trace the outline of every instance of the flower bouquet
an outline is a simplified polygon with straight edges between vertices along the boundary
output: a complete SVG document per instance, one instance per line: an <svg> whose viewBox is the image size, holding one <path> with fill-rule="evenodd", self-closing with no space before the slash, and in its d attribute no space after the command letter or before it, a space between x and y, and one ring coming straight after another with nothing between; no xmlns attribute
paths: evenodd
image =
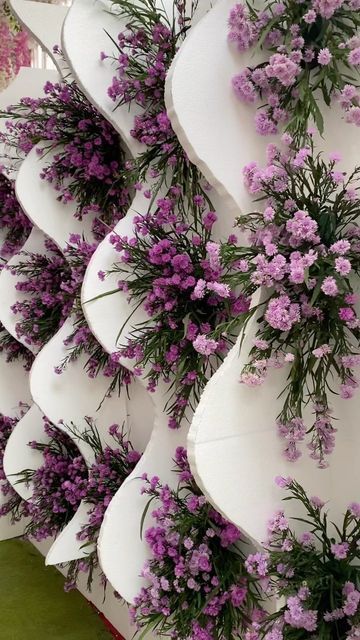
<svg viewBox="0 0 360 640"><path fill-rule="evenodd" d="M256 640L260 638L267 640L304 640L311 637L321 640L354 640L360 636L360 549L360 503L350 503L342 523L329 523L323 501L316 496L309 498L304 490L294 479L278 477L276 482L287 489L288 495L284 500L294 500L301 504L305 513L303 518L293 518L303 524L305 530L300 534L295 534L282 510L278 512L271 518L268 527L269 539L264 553L250 554L246 561L248 572L259 579L266 588L268 595L280 598L285 602L275 613L268 615L260 622L255 623L246 635L247 640Z"/></svg>
<svg viewBox="0 0 360 640"><path fill-rule="evenodd" d="M279 433L286 441L285 455L290 460L295 460L301 455L297 445L309 435L310 456L321 466L327 466L326 457L333 450L335 442L329 395L335 393L346 399L352 397L358 384L354 369L360 364L359 339L359 321L356 308L360 260L359 200L358 195L360 168L355 168L350 175L337 169L338 155L333 153L329 162L315 152L311 137L305 147L299 148L285 133L285 140L291 144L282 151L272 145L268 149L268 165L263 169L253 162L244 169L245 181L250 191L264 201L263 210L241 216L237 223L245 231L249 232L249 245L242 247L223 244L222 251L225 261L232 264L232 273L225 279L232 288L238 284L246 297L262 286L262 299L248 313L245 320L256 314L258 328L248 362L241 374L241 383L253 386L261 385L272 368L286 367L288 374L286 385L281 394L283 405L278 418ZM313 424L307 427L303 418L304 408L310 404L314 414Z"/></svg>
<svg viewBox="0 0 360 640"><path fill-rule="evenodd" d="M26 515L30 517L25 529L25 534L39 541L58 534L73 517L86 493L88 478L88 471L85 461L70 436L60 430L44 419L44 431L47 439L45 443L33 441L28 446L43 453L43 462L36 470L26 469L17 474L16 484L24 483L32 485L33 491L32 497L26 502L24 507Z"/></svg>
<svg viewBox="0 0 360 640"><path fill-rule="evenodd" d="M23 245L29 235L33 225L23 212L16 198L14 185L7 177L0 173L0 223L1 235L0 258L3 260L11 258Z"/></svg>
<svg viewBox="0 0 360 640"><path fill-rule="evenodd" d="M120 275L117 289L103 295L115 294L120 291L125 292L132 307L143 305L149 319L141 324L135 324L126 344L120 346L119 355L135 360L135 374L140 374L145 366L149 390L154 391L160 379L169 384L170 397L166 407L170 415L169 424L170 428L178 428L188 406L193 407L207 381L224 357L242 320L242 314L247 312L249 303L243 295L237 296L235 289L222 282L229 269L220 254L220 245L211 241L211 230L216 218L215 212L208 210L202 196L195 196L193 205L196 209L195 220L185 223L178 211L178 203L182 198L178 188L172 188L168 197L157 200L155 212L134 218L134 237L130 238L114 234L110 239L120 256L119 260L108 273ZM99 273L101 279L107 274ZM228 240L235 242L234 236Z"/></svg>
<svg viewBox="0 0 360 640"><path fill-rule="evenodd" d="M172 186L182 185L187 208L193 208L193 196L200 195L206 196L205 185L197 168L188 159L176 137L167 114L164 98L165 80L172 61L191 26L192 18L199 2L193 0L187 4L179 0L174 0L173 10L167 14L164 6L154 0L141 0L137 4L126 0L115 0L112 5L112 10L128 21L125 30L119 33L117 41L113 40L117 53L110 56L103 52L100 58L104 61L108 58L117 65L117 72L108 91L109 96L117 105L137 104L144 112L135 116L131 136L145 146L137 159L128 165L132 173L134 182L152 179L154 198L162 188L165 196Z"/></svg>
<svg viewBox="0 0 360 640"><path fill-rule="evenodd" d="M323 117L318 101L320 96L329 107L333 98L338 99L348 122L360 126L360 95L359 90L360 40L358 32L360 25L360 0L308 0L299 3L295 0L274 1L267 0L259 10L253 1L243 4L236 4L231 11L229 19L229 40L234 43L240 51L245 51L254 46L271 54L268 60L247 68L233 78L232 83L234 91L238 98L247 103L262 102L255 119L257 132L263 135L276 133L280 124L301 143L311 119L322 134L324 128Z"/></svg>
<svg viewBox="0 0 360 640"><path fill-rule="evenodd" d="M151 556L142 573L146 583L130 608L132 619L138 628L143 628L144 632L153 631L158 635L167 635L180 640L230 640L241 637L251 622L259 617L257 586L246 574L245 558L241 545L240 531L232 524L224 519L207 501L198 488L190 471L186 451L182 448L177 448L175 458L175 472L179 474L178 490L172 490L166 485L162 485L158 477L148 478L145 473L143 492L149 496L148 508L155 500L156 508L152 513L156 524L145 531L145 538L150 550Z"/></svg>
<svg viewBox="0 0 360 640"><path fill-rule="evenodd" d="M74 81L64 79L59 83L47 82L44 88L45 97L36 99L25 97L17 104L8 107L7 111L1 113L0 117L5 118L7 131L0 138L16 155L11 159L15 162L18 155L28 154L34 145L39 145L38 152L44 158L49 151L55 152L52 158L42 171L41 177L52 185L59 194L58 199L65 203L75 200L77 204L76 215L79 219L89 211L98 212L98 217L105 225L95 220L94 230L101 239L105 233L108 226L112 227L126 213L129 203L129 192L121 174L125 164L125 155L122 149L119 136L110 123L97 112L84 95Z"/></svg>

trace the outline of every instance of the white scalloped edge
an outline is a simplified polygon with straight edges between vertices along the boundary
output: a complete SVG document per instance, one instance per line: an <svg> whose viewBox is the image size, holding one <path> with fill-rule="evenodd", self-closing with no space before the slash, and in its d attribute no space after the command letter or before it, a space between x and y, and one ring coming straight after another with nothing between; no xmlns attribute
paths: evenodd
<svg viewBox="0 0 360 640"><path fill-rule="evenodd" d="M29 31L31 35L48 54L61 72L63 65L61 60L53 53L53 49L56 44L60 46L62 25L69 7L30 0L10 0L10 5L12 12L21 24Z"/></svg>
<svg viewBox="0 0 360 640"><path fill-rule="evenodd" d="M94 241L91 227L95 214L88 214L81 220L75 218L77 203L73 201L66 204L58 200L58 193L50 183L40 177L41 171L52 162L54 156L59 152L60 148L55 151L46 151L41 157L37 152L38 147L34 147L22 163L18 173L15 185L17 198L24 211L29 218L40 230L53 239L61 251L66 248L71 233L83 235L90 241Z"/></svg>

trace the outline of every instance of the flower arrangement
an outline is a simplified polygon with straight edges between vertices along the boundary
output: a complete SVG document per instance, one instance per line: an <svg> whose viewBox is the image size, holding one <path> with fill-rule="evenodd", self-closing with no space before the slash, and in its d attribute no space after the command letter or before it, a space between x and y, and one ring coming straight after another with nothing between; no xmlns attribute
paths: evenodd
<svg viewBox="0 0 360 640"><path fill-rule="evenodd" d="M9 270L22 278L16 285L16 289L23 294L22 299L17 301L12 307L13 313L21 317L16 325L17 336L25 339L26 344L41 347L52 337L71 313L76 292L82 281L76 269L78 265L81 272L81 257L79 257L79 264L72 269L63 255L52 241L48 237L45 241L46 253L42 254L23 250L19 254L24 257L16 264L9 265Z"/></svg>
<svg viewBox="0 0 360 640"><path fill-rule="evenodd" d="M152 515L156 523L144 533L151 555L141 574L147 582L130 608L131 617L138 628L144 628L144 634L150 630L159 635L169 635L173 638L184 640L217 640L241 637L253 618L257 619L259 612L257 608L257 591L253 581L247 578L239 530L232 524L224 519L206 500L198 488L190 471L186 451L180 447L175 454L175 470L179 475L178 490L172 490L166 485L162 485L158 477L148 478L145 473L143 491L150 499L148 506L154 499L157 505Z"/></svg>
<svg viewBox="0 0 360 640"><path fill-rule="evenodd" d="M11 12L7 2L2 2L0 8L0 90L4 90L12 79L19 71L21 67L29 67L31 63L31 57L29 37L26 31L21 29Z"/></svg>
<svg viewBox="0 0 360 640"><path fill-rule="evenodd" d="M13 524L19 521L22 517L27 515L27 505L15 491L12 486L8 481L5 474L3 464L5 450L8 440L16 425L19 419L0 414L0 496L2 496L2 502L0 506L0 518L9 515ZM20 418L24 415L28 408L25 404L20 404L19 408Z"/></svg>
<svg viewBox="0 0 360 640"><path fill-rule="evenodd" d="M22 246L26 240L31 230L32 226L30 221L23 212L16 198L14 184L4 175L0 173L0 224L2 239L1 237L0 258L4 260L11 258Z"/></svg>
<svg viewBox="0 0 360 640"><path fill-rule="evenodd" d="M360 126L360 95L359 90L360 40L358 34L360 23L360 0L310 0L300 3L295 0L274 1L269 0L258 9L252 3L236 4L231 11L229 19L229 40L235 43L240 52L255 46L270 52L270 58L253 67L248 67L233 78L232 85L237 97L247 103L262 102L255 119L257 132L263 135L276 133L279 126L286 125L286 130L301 142L310 120L314 121L321 134L323 130L323 117L317 100L320 96L329 107L334 96L339 100L347 122Z"/></svg>
<svg viewBox="0 0 360 640"><path fill-rule="evenodd" d="M110 56L103 52L100 57L103 61L108 58L117 65L117 72L108 91L109 96L117 105L135 104L143 108L143 113L136 115L131 135L146 147L136 160L128 165L132 170L134 183L151 178L153 185L153 191L156 195L162 187L165 195L174 185L182 185L187 207L192 208L194 195L207 195L198 169L188 159L177 139L167 114L164 99L165 79L173 59L191 25L191 21L197 6L197 0L193 0L187 5L180 0L174 0L173 12L169 16L163 6L154 0L141 0L137 3L133 3L128 0L114 0L113 11L128 19L126 30L119 33L117 41L113 40L117 54Z"/></svg>
<svg viewBox="0 0 360 640"><path fill-rule="evenodd" d="M278 511L271 519L268 526L269 539L266 544L266 552L249 555L245 563L249 573L266 583L269 594L285 599L285 603L274 613L257 622L247 634L247 640L262 638L266 640L297 640L315 637L320 639L353 640L359 636L360 626L360 573L358 561L360 557L359 543L360 539L360 503L351 503L347 509L342 524L329 523L323 501L316 496L309 498L303 488L294 479L278 477L276 482L287 489L288 495L284 500L294 500L301 504L305 513L304 518L293 518L306 525L306 530L299 535L293 531L283 511Z"/></svg>
<svg viewBox="0 0 360 640"><path fill-rule="evenodd" d="M78 539L83 542L83 547L90 547L97 544L98 537L105 512L112 498L135 467L141 455L134 450L130 441L126 439L124 429L115 424L111 425L108 431L111 438L111 444L103 444L93 419L87 418L88 428L81 432L72 424L71 429L74 437L90 445L95 455L95 461L89 469L89 478L83 500L89 506L88 521L78 534ZM99 566L96 546L83 559L70 562L67 573L66 590L74 588L80 571L87 572L88 576L87 587L91 591L94 569ZM104 585L107 579L103 575Z"/></svg>
<svg viewBox="0 0 360 640"><path fill-rule="evenodd" d="M58 429L44 418L44 432L46 436L46 442L31 441L28 445L33 449L43 453L43 463L36 470L26 469L19 473L16 483L32 484L33 490L33 495L26 504L26 511L30 519L25 527L25 535L31 536L38 541L43 540L60 532L73 517L81 501L85 497L88 480L88 471L84 460L70 436Z"/></svg>
<svg viewBox="0 0 360 640"><path fill-rule="evenodd" d="M298 446L308 434L310 455L322 467L327 465L326 457L334 449L335 433L328 396L338 388L343 399L351 398L358 384L354 369L360 364L359 341L359 322L356 309L357 297L354 281L359 275L360 264L358 187L360 168L355 168L350 175L336 169L339 155L332 154L330 161L315 153L311 136L306 147L299 148L284 134L288 145L283 151L270 144L268 162L264 170L253 162L244 169L245 181L251 193L258 195L260 200L265 200L263 211L240 216L237 224L249 234L250 246L238 247L223 244L222 251L226 262L233 260L233 271L228 280L231 286L239 285L246 297L259 287L263 287L263 296L258 305L254 305L245 319L257 314L258 328L248 362L241 375L241 382L251 386L261 385L271 369L286 366L289 372L286 386L282 392L283 406L278 418L279 435L286 440L285 455L290 460L295 460L301 455ZM307 428L303 418L303 409L310 403L313 409L315 422Z"/></svg>
<svg viewBox="0 0 360 640"><path fill-rule="evenodd" d="M196 218L191 222L184 223L177 206L181 196L174 187L169 197L158 199L155 213L134 217L134 238L121 237L114 233L110 240L121 256L108 273L115 273L121 276L117 289L108 293L126 292L130 304L137 307L143 304L149 319L141 325L135 325L126 344L120 346L118 355L135 360L135 374L141 374L143 367L147 367L148 389L153 392L161 378L168 383L171 395L166 407L170 415L169 427L178 428L188 406L193 407L208 379L222 360L242 319L242 313L248 311L249 301L242 295L238 296L233 288L223 282L224 274L229 272L226 263L220 256L220 245L211 241L211 230L217 215L208 209L202 196L195 196ZM101 279L107 274L99 273ZM235 242L234 236L228 240Z"/></svg>
<svg viewBox="0 0 360 640"><path fill-rule="evenodd" d="M41 177L52 185L59 194L58 199L65 203L72 201L77 203L76 216L80 218L90 211L97 212L100 219L105 225L96 219L94 230L100 238L104 236L108 225L113 226L126 213L129 203L129 191L122 175L125 163L125 155L122 149L119 136L112 126L90 103L74 81L64 79L58 83L47 82L44 88L45 97L35 99L26 97L0 114L6 121L7 132L0 137L6 145L15 151L14 162L19 153L27 155L34 145L39 145L39 152L42 156L51 150L56 152L53 158L43 170Z"/></svg>
<svg viewBox="0 0 360 640"><path fill-rule="evenodd" d="M0 322L0 353L4 353L6 362L12 362L18 360L22 360L25 370L30 370L34 357L32 352L15 339L12 335L8 333L4 326Z"/></svg>

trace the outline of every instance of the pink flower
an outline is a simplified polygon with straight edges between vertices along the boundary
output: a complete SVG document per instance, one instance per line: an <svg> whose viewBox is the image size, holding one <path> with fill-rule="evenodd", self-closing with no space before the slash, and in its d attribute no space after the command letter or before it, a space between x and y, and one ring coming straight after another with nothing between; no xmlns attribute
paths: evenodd
<svg viewBox="0 0 360 640"><path fill-rule="evenodd" d="M281 331L289 331L294 324L300 320L300 308L298 303L291 303L290 298L284 295L270 301L265 314L265 318L270 326Z"/></svg>
<svg viewBox="0 0 360 640"><path fill-rule="evenodd" d="M346 559L349 548L349 544L346 542L342 542L344 543L333 543L331 546L331 550L336 559L340 560L341 559Z"/></svg>
<svg viewBox="0 0 360 640"><path fill-rule="evenodd" d="M348 508L353 516L357 518L360 518L360 503L355 502L351 502Z"/></svg>
<svg viewBox="0 0 360 640"><path fill-rule="evenodd" d="M331 61L332 59L332 55L327 47L319 51L318 56L318 63L323 66L324 66L328 65Z"/></svg>
<svg viewBox="0 0 360 640"><path fill-rule="evenodd" d="M216 352L218 346L218 342L213 339L209 338L203 334L199 334L196 338L192 343L195 350L202 355L209 356Z"/></svg>
<svg viewBox="0 0 360 640"><path fill-rule="evenodd" d="M274 78L278 80L283 86L288 87L294 84L295 80L301 69L298 65L291 61L289 57L283 54L275 54L270 57L269 63L265 70L268 78Z"/></svg>
<svg viewBox="0 0 360 640"><path fill-rule="evenodd" d="M338 288L336 282L336 280L331 276L327 276L324 280L321 286L321 289L325 295L332 297L336 296L338 293Z"/></svg>

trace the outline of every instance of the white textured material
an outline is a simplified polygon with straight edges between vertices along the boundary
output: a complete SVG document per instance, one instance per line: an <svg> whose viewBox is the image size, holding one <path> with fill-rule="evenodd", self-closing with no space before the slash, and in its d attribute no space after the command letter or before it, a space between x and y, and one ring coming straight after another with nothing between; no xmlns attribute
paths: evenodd
<svg viewBox="0 0 360 640"><path fill-rule="evenodd" d="M75 0L64 22L62 37L62 46L76 80L88 98L94 105L111 123L119 133L133 156L140 152L141 146L130 134L133 124L134 113L141 110L132 107L130 111L127 105L115 109L115 103L107 96L107 90L116 74L116 67L111 64L109 60L101 61L100 56L101 51L116 55L116 49L109 36L116 40L120 31L124 30L127 21L111 13L112 0Z"/></svg>
<svg viewBox="0 0 360 640"><path fill-rule="evenodd" d="M46 151L43 156L38 156L36 146L28 155L20 167L16 181L16 191L17 197L24 211L33 223L42 231L53 239L60 249L65 249L71 233L77 233L92 241L91 225L95 214L87 214L81 221L75 218L77 202L73 201L66 204L58 200L58 193L50 183L40 177L41 171L52 162L54 155L59 152L58 148L54 151Z"/></svg>
<svg viewBox="0 0 360 640"><path fill-rule="evenodd" d="M172 125L189 158L200 168L207 179L218 191L235 214L252 208L251 201L242 181L242 169L249 161L257 161L261 164L265 164L265 148L275 137L260 137L255 131L254 118L257 106L244 104L236 98L231 86L231 78L248 66L252 66L264 60L264 54L252 50L241 54L228 41L228 17L235 0L220 0L204 18L192 29L174 60L167 78L165 94L167 108ZM324 115L325 125L324 140L319 140L320 146L328 151L338 150L343 154L347 168L352 169L358 158L359 130L355 127L345 123L341 116L340 109L334 100L330 110L319 100L320 107Z"/></svg>
<svg viewBox="0 0 360 640"><path fill-rule="evenodd" d="M16 290L16 284L25 278L20 275L12 274L10 270L4 268L0 273L0 297L1 301L0 310L0 321L11 335L17 339L25 346L35 353L39 349L33 345L27 345L23 336L19 340L16 333L16 325L20 316L12 312L11 307L18 301L26 298L28 294L25 294ZM47 253L44 245L45 237L43 233L34 227L28 238L23 246L23 250L34 252ZM8 262L8 266L15 265L25 258L20 253L16 253Z"/></svg>
<svg viewBox="0 0 360 640"><path fill-rule="evenodd" d="M43 415L36 405L32 405L28 412L20 419L9 438L4 455L4 470L8 480L23 499L28 500L32 495L33 491L31 485L27 486L23 483L16 484L17 479L16 474L26 469L35 469L39 467L44 459L41 452L33 449L26 445L31 441L47 442L47 437L44 431Z"/></svg>
<svg viewBox="0 0 360 640"><path fill-rule="evenodd" d="M56 55L53 54L53 46L60 45L61 37L61 31L62 25L69 7L30 0L10 0L10 6L12 11L22 25L29 31L32 36L49 55L53 60L55 64L61 68L61 62Z"/></svg>

